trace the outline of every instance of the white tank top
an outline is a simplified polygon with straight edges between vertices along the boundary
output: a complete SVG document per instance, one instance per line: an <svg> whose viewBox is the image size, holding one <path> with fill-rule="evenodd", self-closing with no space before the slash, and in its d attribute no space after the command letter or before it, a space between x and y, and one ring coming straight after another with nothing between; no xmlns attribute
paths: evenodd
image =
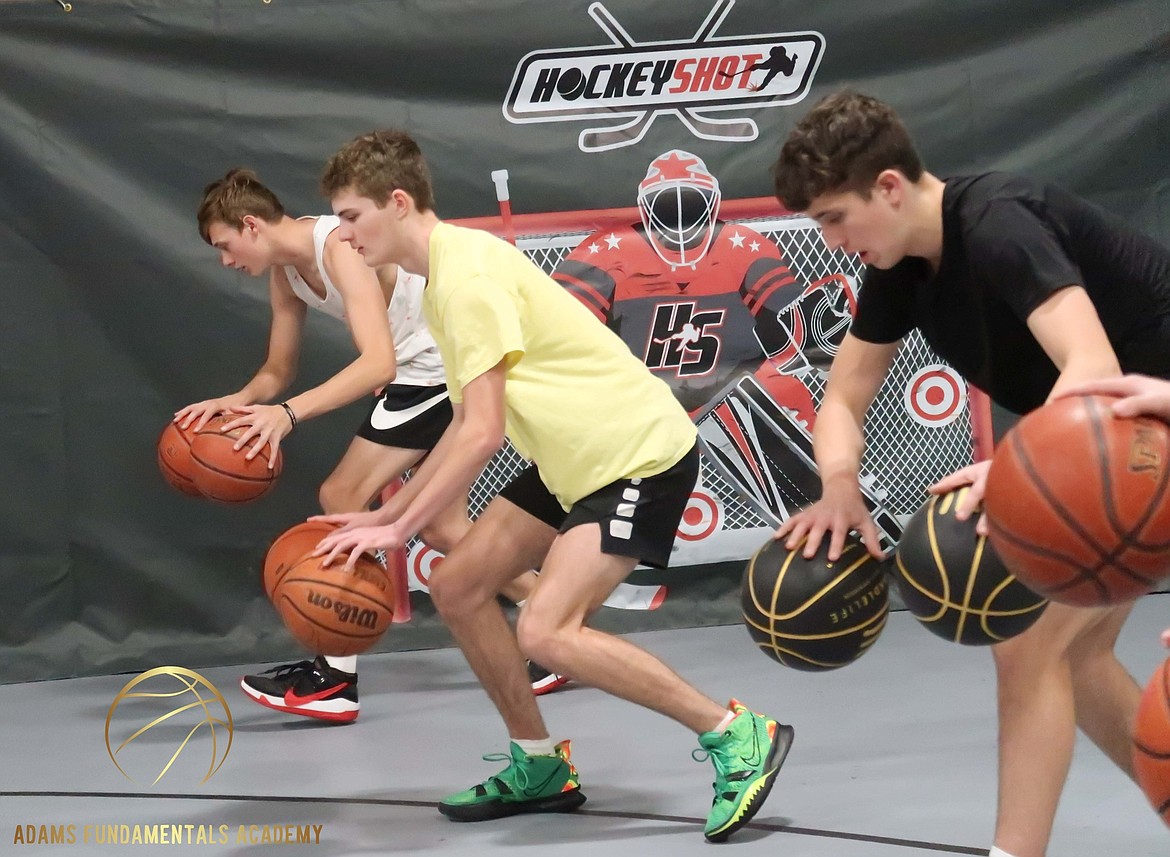
<svg viewBox="0 0 1170 857"><path fill-rule="evenodd" d="M394 383L421 386L435 386L445 383L444 371L437 346L426 327L422 311L422 300L426 279L407 272L399 266L396 283L387 313L396 350L397 373ZM292 265L283 266L293 293L309 307L344 321L346 317L343 298L329 277L323 262L323 254L327 236L340 225L338 216L317 216L313 231L315 254L318 272L327 292L323 300Z"/></svg>

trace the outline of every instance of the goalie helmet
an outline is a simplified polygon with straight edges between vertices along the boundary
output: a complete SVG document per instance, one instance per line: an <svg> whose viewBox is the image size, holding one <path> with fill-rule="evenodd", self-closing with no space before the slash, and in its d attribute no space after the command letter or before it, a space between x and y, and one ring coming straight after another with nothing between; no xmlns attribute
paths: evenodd
<svg viewBox="0 0 1170 857"><path fill-rule="evenodd" d="M708 170L702 159L686 151L673 149L657 157L651 162L638 190L638 205L647 238L654 250L673 270L681 266L694 266L705 256L712 242L720 200L719 182Z"/></svg>

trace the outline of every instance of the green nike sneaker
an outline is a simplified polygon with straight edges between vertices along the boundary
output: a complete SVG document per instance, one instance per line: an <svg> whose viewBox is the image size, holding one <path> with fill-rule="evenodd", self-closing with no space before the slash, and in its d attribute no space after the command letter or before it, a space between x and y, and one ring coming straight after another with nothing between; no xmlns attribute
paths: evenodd
<svg viewBox="0 0 1170 857"><path fill-rule="evenodd" d="M723 733L709 732L699 735L700 749L693 751L692 756L696 761L712 760L717 778L713 784L715 796L704 831L707 841L721 842L748 823L765 801L794 739L794 729L751 711L733 698L728 707L737 715Z"/></svg>
<svg viewBox="0 0 1170 857"><path fill-rule="evenodd" d="M485 761L510 761L508 767L474 787L447 797L438 806L440 813L454 821L484 821L522 813L543 812L570 812L582 805L586 799L580 788L578 772L570 759L570 743L567 739L556 745L556 754L552 756L529 756L514 742L510 742L510 754L490 754L483 756Z"/></svg>

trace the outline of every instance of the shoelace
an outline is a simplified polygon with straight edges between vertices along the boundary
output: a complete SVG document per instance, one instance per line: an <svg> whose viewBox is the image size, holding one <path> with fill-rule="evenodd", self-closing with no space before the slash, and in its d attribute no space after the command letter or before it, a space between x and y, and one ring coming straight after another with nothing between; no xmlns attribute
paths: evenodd
<svg viewBox="0 0 1170 857"><path fill-rule="evenodd" d="M722 778L728 785L732 782L728 779L731 755L718 748L709 749L701 747L692 750L691 755L693 760L700 763L711 760L716 768L717 776ZM712 783L712 787L717 792L713 804L718 802L722 795L719 789L718 779Z"/></svg>
<svg viewBox="0 0 1170 857"><path fill-rule="evenodd" d="M285 678L295 673L312 671L316 667L313 662L305 660L292 664L281 665L264 671L263 675L272 675L277 679Z"/></svg>
<svg viewBox="0 0 1170 857"><path fill-rule="evenodd" d="M526 789L528 785L528 777L526 771L520 766L513 763L514 760L510 754L500 753L492 753L481 756L484 761L505 761L510 763L508 767L515 770L516 784L522 789ZM491 778L506 785L506 782L500 779L500 774L491 776Z"/></svg>
<svg viewBox="0 0 1170 857"><path fill-rule="evenodd" d="M691 755L693 760L700 763L711 759L719 773L726 775L729 769L728 763L732 755L718 748L709 749L701 747L692 750Z"/></svg>

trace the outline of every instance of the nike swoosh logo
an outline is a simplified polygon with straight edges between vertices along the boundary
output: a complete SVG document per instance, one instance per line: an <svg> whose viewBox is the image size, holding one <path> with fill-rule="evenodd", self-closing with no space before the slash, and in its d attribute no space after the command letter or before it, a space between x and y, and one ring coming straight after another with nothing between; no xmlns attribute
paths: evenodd
<svg viewBox="0 0 1170 857"><path fill-rule="evenodd" d="M442 388L439 393L429 399L403 410L391 411L385 407L385 398L380 398L370 416L370 425L377 430L385 430L402 424L414 418L427 410L449 394Z"/></svg>
<svg viewBox="0 0 1170 857"><path fill-rule="evenodd" d="M753 751L751 756L741 756L744 762L750 766L755 767L761 764L763 760L763 756L761 750L758 732L753 726Z"/></svg>
<svg viewBox="0 0 1170 857"><path fill-rule="evenodd" d="M347 682L306 696L300 696L294 692L291 688L286 691L284 699L286 704L290 706L300 706L309 703L325 699L342 691L350 685Z"/></svg>
<svg viewBox="0 0 1170 857"><path fill-rule="evenodd" d="M528 797L534 797L540 794L551 781L557 776L560 771L559 767L553 770L548 777L534 789L527 787L522 788L523 794Z"/></svg>

